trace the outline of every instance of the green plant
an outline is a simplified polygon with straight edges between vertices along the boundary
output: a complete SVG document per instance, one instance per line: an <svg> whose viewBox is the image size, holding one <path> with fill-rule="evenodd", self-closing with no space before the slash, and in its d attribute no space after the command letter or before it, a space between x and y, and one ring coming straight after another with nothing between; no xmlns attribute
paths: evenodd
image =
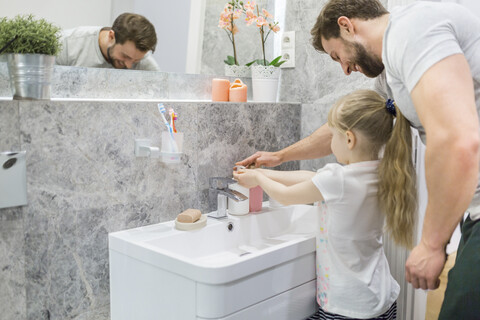
<svg viewBox="0 0 480 320"><path fill-rule="evenodd" d="M228 54L227 59L224 60L224 63L228 65L239 65L235 63L235 59L234 56L229 55Z"/></svg>
<svg viewBox="0 0 480 320"><path fill-rule="evenodd" d="M263 58L264 59L257 59L250 62L246 64L246 66L250 66L254 64L255 63L259 65L269 66L280 67L284 62L285 64L286 60L279 61L283 57L280 55L270 62L267 60Z"/></svg>
<svg viewBox="0 0 480 320"><path fill-rule="evenodd" d="M12 43L5 49L4 53L36 54L57 55L61 48L60 35L60 28L48 22L44 19L35 19L33 15L17 15L14 19L9 19L5 17L0 19L0 48L2 48L10 42Z"/></svg>

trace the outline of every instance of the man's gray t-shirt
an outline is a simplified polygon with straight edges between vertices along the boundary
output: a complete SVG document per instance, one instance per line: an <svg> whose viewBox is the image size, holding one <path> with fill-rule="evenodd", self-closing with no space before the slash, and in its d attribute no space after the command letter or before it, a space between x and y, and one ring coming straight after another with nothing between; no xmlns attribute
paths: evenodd
<svg viewBox="0 0 480 320"><path fill-rule="evenodd" d="M99 43L99 34L102 27L94 26L84 26L71 29L63 30L61 36L62 48L61 52L57 55L56 64L61 65L89 67L102 68L114 68L111 64L106 61L100 50ZM145 70L158 71L160 70L157 63L153 58L150 52L148 52L143 59L133 66L132 69L139 70Z"/></svg>
<svg viewBox="0 0 480 320"><path fill-rule="evenodd" d="M419 132L422 139L425 144L425 130L421 124L412 101L410 94L424 73L436 63L454 54L463 54L467 60L471 69L474 86L477 110L480 114L480 20L464 7L453 3L436 3L419 1L404 7L397 7L392 10L388 27L385 32L383 40L382 59L385 66L387 83L401 112ZM480 217L480 188L478 185L470 210L475 219Z"/></svg>

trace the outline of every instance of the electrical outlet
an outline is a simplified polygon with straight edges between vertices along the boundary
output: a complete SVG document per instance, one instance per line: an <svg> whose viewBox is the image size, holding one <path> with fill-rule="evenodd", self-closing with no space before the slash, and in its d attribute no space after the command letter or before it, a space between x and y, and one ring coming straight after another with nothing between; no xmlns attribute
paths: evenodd
<svg viewBox="0 0 480 320"><path fill-rule="evenodd" d="M282 38L281 49L282 59L287 61L281 65L281 68L294 68L295 66L295 31L286 31L288 32L283 32Z"/></svg>
<svg viewBox="0 0 480 320"><path fill-rule="evenodd" d="M284 49L291 48L295 48L295 31L287 31L282 33L282 39L281 48Z"/></svg>
<svg viewBox="0 0 480 320"><path fill-rule="evenodd" d="M282 60L287 60L279 67L284 68L294 68L295 66L295 49L293 48L290 48L286 49L282 49Z"/></svg>

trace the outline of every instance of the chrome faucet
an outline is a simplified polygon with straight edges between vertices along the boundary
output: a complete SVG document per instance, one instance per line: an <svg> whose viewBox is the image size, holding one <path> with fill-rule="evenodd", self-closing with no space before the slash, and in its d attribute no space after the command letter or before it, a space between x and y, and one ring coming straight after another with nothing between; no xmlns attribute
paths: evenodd
<svg viewBox="0 0 480 320"><path fill-rule="evenodd" d="M207 216L214 218L222 218L227 217L227 198L233 199L235 201L243 201L248 199L248 197L237 191L229 189L227 185L232 184L238 182L232 178L220 177L211 177L209 180L209 193L216 194L217 198L217 210L212 212Z"/></svg>

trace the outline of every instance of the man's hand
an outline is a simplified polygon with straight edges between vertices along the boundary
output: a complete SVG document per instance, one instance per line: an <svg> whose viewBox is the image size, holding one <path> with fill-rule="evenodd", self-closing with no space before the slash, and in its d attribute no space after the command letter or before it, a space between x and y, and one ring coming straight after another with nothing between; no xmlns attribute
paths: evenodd
<svg viewBox="0 0 480 320"><path fill-rule="evenodd" d="M414 288L428 289L437 289L440 283L439 277L444 267L446 260L446 254L444 248L438 249L429 248L422 240L411 252L409 257L406 262L406 280L411 283Z"/></svg>
<svg viewBox="0 0 480 320"><path fill-rule="evenodd" d="M274 167L279 165L283 163L282 159L281 158L278 153L278 152L257 151L256 153L243 160L236 163L236 165L241 165L247 167L252 164L255 164L255 167L265 166L268 167Z"/></svg>

